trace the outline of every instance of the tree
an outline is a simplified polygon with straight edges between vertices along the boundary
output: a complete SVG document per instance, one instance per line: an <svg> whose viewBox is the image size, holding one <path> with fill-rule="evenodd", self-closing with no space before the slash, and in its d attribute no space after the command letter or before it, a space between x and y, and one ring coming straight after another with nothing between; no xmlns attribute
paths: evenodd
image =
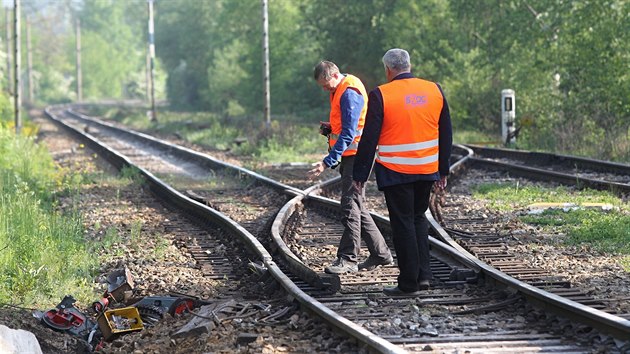
<svg viewBox="0 0 630 354"><path fill-rule="evenodd" d="M131 83L131 78L140 78L144 76L134 74L145 70L146 2L141 0L117 1L111 0L85 1L78 14L82 27L82 64L84 73L83 78L84 95L89 98L105 98L126 97L125 88L131 85L140 85L140 83Z"/></svg>

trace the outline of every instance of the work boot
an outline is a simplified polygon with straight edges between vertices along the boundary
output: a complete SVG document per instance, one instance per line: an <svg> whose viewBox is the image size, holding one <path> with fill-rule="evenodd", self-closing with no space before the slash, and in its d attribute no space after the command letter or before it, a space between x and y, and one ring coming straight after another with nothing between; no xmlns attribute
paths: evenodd
<svg viewBox="0 0 630 354"><path fill-rule="evenodd" d="M401 289L397 286L395 287L386 287L382 290L385 295L392 296L417 296L421 294L421 292L419 291L406 291Z"/></svg>
<svg viewBox="0 0 630 354"><path fill-rule="evenodd" d="M345 259L341 257L336 260L329 266L325 268L325 272L331 274L341 274L354 272L358 271L357 263Z"/></svg>
<svg viewBox="0 0 630 354"><path fill-rule="evenodd" d="M386 259L370 256L366 259L366 261L359 264L358 267L359 270L371 271L375 269L379 266L384 266L389 265L393 263L393 259L390 255L390 257Z"/></svg>

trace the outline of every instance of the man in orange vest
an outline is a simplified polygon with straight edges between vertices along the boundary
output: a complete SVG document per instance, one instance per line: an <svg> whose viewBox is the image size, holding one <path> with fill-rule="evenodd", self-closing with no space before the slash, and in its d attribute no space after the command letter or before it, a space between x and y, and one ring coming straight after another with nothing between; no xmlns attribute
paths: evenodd
<svg viewBox="0 0 630 354"><path fill-rule="evenodd" d="M400 271L397 286L384 288L383 292L388 295L417 295L420 290L427 290L433 277L431 272L428 236L428 222L424 214L428 207L431 189L434 183L443 190L446 186L452 143L452 129L449 108L440 86L436 83L417 78L412 75L409 53L402 49L391 49L382 57L388 82L370 92L367 116L361 141L355 159L353 178L355 188L362 189L369 175L376 154L375 173L379 190L384 192L392 230L394 246Z"/></svg>
<svg viewBox="0 0 630 354"><path fill-rule="evenodd" d="M381 265L387 265L392 263L393 259L383 237L363 203L365 188L355 189L352 182L352 171L358 144L360 140L367 110L367 93L363 84L357 77L349 74L341 74L338 68L334 63L327 61L322 61L314 68L314 78L323 89L330 92L330 103L331 107L329 119L330 131L327 135L329 140L329 153L323 160L315 164L314 168L309 173L311 178L317 177L327 168L334 168L339 165L342 192L341 201L343 232L337 251L337 259L329 266L325 268L325 272L333 274L340 274L358 271L360 269L372 270ZM362 263L357 265L362 237L371 255Z"/></svg>

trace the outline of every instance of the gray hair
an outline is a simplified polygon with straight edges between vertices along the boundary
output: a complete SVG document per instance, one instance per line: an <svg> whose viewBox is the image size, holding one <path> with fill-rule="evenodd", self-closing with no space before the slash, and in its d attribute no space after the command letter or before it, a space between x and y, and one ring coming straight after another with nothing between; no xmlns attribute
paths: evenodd
<svg viewBox="0 0 630 354"><path fill-rule="evenodd" d="M405 49L395 48L387 51L382 59L384 65L391 70L397 72L409 72L411 67L409 54Z"/></svg>

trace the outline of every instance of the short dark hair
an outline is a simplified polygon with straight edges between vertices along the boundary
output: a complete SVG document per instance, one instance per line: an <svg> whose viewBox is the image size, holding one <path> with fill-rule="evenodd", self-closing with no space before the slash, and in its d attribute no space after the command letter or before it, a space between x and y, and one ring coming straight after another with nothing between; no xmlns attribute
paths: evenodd
<svg viewBox="0 0 630 354"><path fill-rule="evenodd" d="M339 73L339 69L333 62L327 61L322 61L316 65L314 69L314 80L325 79L330 79L335 73Z"/></svg>

